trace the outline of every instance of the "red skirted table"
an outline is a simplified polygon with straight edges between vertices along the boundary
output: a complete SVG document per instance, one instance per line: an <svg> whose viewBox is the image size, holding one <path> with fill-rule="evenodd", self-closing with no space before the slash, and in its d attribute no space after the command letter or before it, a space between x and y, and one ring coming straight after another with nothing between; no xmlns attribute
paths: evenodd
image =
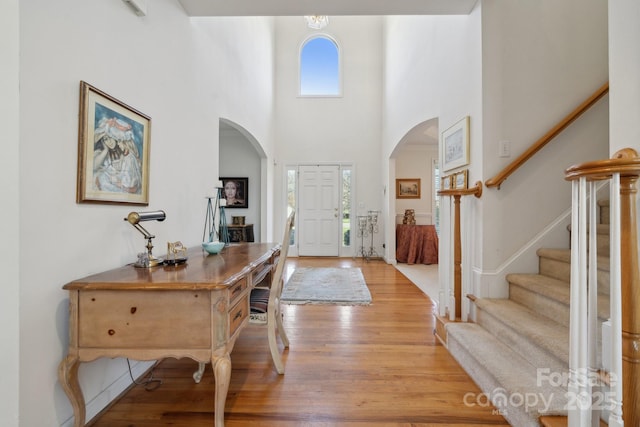
<svg viewBox="0 0 640 427"><path fill-rule="evenodd" d="M418 225L396 224L396 258L397 262L412 264L438 264L438 237L434 225Z"/></svg>

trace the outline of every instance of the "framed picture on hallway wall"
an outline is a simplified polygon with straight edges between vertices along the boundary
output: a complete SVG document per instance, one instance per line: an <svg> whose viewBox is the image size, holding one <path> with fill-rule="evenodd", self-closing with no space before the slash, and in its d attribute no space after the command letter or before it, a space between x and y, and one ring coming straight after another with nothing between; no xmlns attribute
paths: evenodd
<svg viewBox="0 0 640 427"><path fill-rule="evenodd" d="M443 152L444 154L443 171L448 171L469 164L469 124L470 118L467 116L453 125L442 133Z"/></svg>
<svg viewBox="0 0 640 427"><path fill-rule="evenodd" d="M220 179L223 184L223 196L226 200L226 208L248 208L248 188L249 190L248 181L248 177L239 178L231 177L221 177Z"/></svg>
<svg viewBox="0 0 640 427"><path fill-rule="evenodd" d="M412 178L410 179L396 179L396 199L418 199L421 197L420 178Z"/></svg>
<svg viewBox="0 0 640 427"><path fill-rule="evenodd" d="M85 82L80 81L80 92L79 131L77 184L76 199L77 203L94 203L144 205L149 205L149 163L151 118Z"/></svg>

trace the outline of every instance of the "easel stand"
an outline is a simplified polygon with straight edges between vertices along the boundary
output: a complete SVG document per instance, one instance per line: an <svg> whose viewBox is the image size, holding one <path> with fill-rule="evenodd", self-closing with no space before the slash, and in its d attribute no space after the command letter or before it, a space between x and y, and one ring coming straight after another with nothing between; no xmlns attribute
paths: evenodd
<svg viewBox="0 0 640 427"><path fill-rule="evenodd" d="M223 207L220 202L223 188L217 188L217 197L207 197L207 207L205 219L205 223L203 233L203 242L211 242L217 240L225 243L225 247L229 245L229 236L224 205ZM216 212L219 211L219 221L216 223Z"/></svg>

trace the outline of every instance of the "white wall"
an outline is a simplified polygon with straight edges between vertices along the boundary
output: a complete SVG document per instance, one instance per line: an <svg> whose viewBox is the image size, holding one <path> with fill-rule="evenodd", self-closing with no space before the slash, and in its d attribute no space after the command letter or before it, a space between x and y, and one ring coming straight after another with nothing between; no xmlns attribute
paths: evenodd
<svg viewBox="0 0 640 427"><path fill-rule="evenodd" d="M418 124L433 118L439 118L440 133L466 115L472 115L471 132L475 133L477 118L480 114L480 16L475 10L471 15L449 16L400 16L386 17L384 33L385 69L383 115L383 155L388 158L404 135Z"/></svg>
<svg viewBox="0 0 640 427"><path fill-rule="evenodd" d="M226 213L227 223L231 224L232 220L232 216L245 216L246 224L253 224L255 242L261 241L261 226L260 222L261 214L262 197L261 190L262 185L261 180L261 161L256 151L248 140L236 130L226 130L220 134L220 177L247 177L249 181L249 191L248 208L237 209L237 208L225 209Z"/></svg>
<svg viewBox="0 0 640 427"><path fill-rule="evenodd" d="M610 100L610 155L623 148L631 147L640 152L640 101L640 51L637 46L640 39L640 3L634 0L617 0L608 2L609 8L609 43Z"/></svg>
<svg viewBox="0 0 640 427"><path fill-rule="evenodd" d="M341 51L343 96L335 98L298 98L298 55L300 47L309 35L318 32L308 28L301 17L277 17L276 60L277 115L276 119L277 161L276 189L282 189L282 168L287 164L306 163L351 162L355 165L356 181L355 193L357 198L355 210L364 213L368 210L381 210L383 185L380 169L380 118L382 65L381 36L381 18L373 17L331 17L328 26L319 32L332 36L337 42ZM380 232L376 237L376 250L380 253L385 224L381 222ZM284 219L282 197L276 205L276 211Z"/></svg>
<svg viewBox="0 0 640 427"><path fill-rule="evenodd" d="M3 342L3 349L0 353L0 364L3 368L2 380L0 384L0 425L8 427L17 427L19 411L19 336L20 244L19 231L20 221L19 188L19 89L19 55L18 0L0 2L0 54L3 58L0 67L0 127L2 131L2 154L0 162L0 198L2 205L0 212L0 234L4 243L0 249L0 254L3 278L0 288L0 329Z"/></svg>
<svg viewBox="0 0 640 427"><path fill-rule="evenodd" d="M482 4L483 88L482 173L485 180L497 173L607 81L607 4L599 0L544 0L533 2L484 0ZM476 247L477 258L474 262L486 279L484 284L476 283L475 292L482 296L505 296L504 277L503 265L509 257L570 208L570 184L564 180L564 170L573 163L606 157L608 132L607 98L572 125L505 182L500 190L486 189L482 197L482 212L478 223L484 237L482 248ZM512 158L498 157L498 142L507 140L511 143ZM560 230L558 244L568 247L568 232ZM531 253L529 267L534 271L537 267L535 252Z"/></svg>
<svg viewBox="0 0 640 427"><path fill-rule="evenodd" d="M637 42L640 38L640 27L638 23L640 19L640 3L634 0L618 0L609 2L609 61L610 83L610 140L609 157L623 148L632 148L640 153L640 101L640 53ZM640 213L640 197L637 202L636 210Z"/></svg>
<svg viewBox="0 0 640 427"><path fill-rule="evenodd" d="M129 211L165 209L168 220L147 226L155 236L156 253L161 253L166 241L180 240L188 246L199 245L206 207L205 198L218 178L218 123L221 116L244 126L258 139L268 154L273 151L273 19L259 18L188 19L177 0L149 1L147 17L136 17L123 2L48 1L38 0L20 3L20 277L20 424L26 426L62 425L73 415L67 399L57 382L56 371L68 344L67 293L60 288L71 280L129 263L144 249L144 238L123 220ZM82 79L152 117L151 133L150 202L148 207L75 204L78 113L78 85ZM100 360L80 366L80 378L91 416L118 393L108 386L128 377L123 360Z"/></svg>

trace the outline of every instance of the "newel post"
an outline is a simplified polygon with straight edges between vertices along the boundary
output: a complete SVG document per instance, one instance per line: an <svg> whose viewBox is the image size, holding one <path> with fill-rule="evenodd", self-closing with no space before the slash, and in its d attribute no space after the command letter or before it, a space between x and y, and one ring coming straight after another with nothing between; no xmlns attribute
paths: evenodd
<svg viewBox="0 0 640 427"><path fill-rule="evenodd" d="M621 241L621 268L622 334L622 367L623 405L622 409L624 424L630 426L640 426L640 275L638 269L638 244L636 198L637 191L636 186L638 175L624 176L620 180L620 189L621 233L624 237Z"/></svg>
<svg viewBox="0 0 640 427"><path fill-rule="evenodd" d="M461 238L461 221L460 210L461 194L453 194L454 202L454 279L455 312L455 318L460 318L462 315L462 267L461 265L462 261Z"/></svg>
<svg viewBox="0 0 640 427"><path fill-rule="evenodd" d="M454 307L455 314L454 319L458 320L462 318L462 256L461 233L461 210L460 208L462 196L472 195L479 199L482 194L482 181L477 181L474 187L462 189L455 189L439 190L437 195L444 196L449 196L454 198L454 234L453 238L454 248L454 298L455 302Z"/></svg>

